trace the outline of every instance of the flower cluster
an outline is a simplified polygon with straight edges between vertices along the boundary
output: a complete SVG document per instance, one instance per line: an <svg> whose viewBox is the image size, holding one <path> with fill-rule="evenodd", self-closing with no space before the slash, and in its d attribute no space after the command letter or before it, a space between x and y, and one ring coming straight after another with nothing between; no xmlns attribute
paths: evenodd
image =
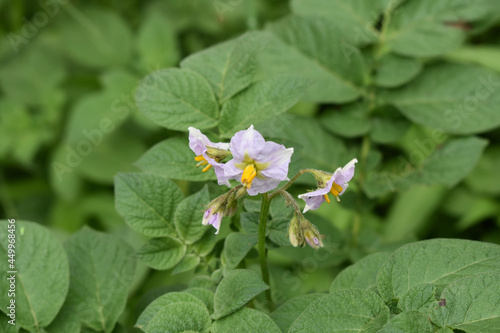
<svg viewBox="0 0 500 333"><path fill-rule="evenodd" d="M233 216L237 208L237 202L247 193L252 196L262 193L266 193L276 188L281 181L288 180L288 168L294 148L289 148L271 141L266 141L263 137L252 125L246 130L239 131L231 138L229 143L213 143L199 129L189 127L189 146L196 155L197 166L203 166L202 173L213 168L219 185L231 186L229 180L238 180L241 184L231 189L208 204L204 213L202 223L206 225L211 225L219 232L221 221L224 216ZM318 209L323 202L330 202L329 193L337 198L344 193L354 175L355 164L357 160L353 159L342 168L338 168L333 174L319 170L303 169L299 175L305 172L310 172L316 178L318 189L297 196L305 201L304 213L310 210ZM276 191L288 197L287 202L294 206L295 214L289 225L289 236L291 244L296 247L308 244L315 249L323 247L322 236L314 225L305 219L292 196L282 188Z"/></svg>

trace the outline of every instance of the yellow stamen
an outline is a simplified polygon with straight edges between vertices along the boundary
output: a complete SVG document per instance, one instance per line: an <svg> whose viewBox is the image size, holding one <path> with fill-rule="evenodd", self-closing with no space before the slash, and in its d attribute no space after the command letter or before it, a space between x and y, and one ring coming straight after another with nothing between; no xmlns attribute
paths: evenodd
<svg viewBox="0 0 500 333"><path fill-rule="evenodd" d="M341 191L342 193L343 188L339 185L334 182L333 181L332 187L330 192L335 196L337 197L337 201L338 200L338 196Z"/></svg>
<svg viewBox="0 0 500 333"><path fill-rule="evenodd" d="M209 170L209 169L213 166L209 164L201 171L204 172L205 172Z"/></svg>
<svg viewBox="0 0 500 333"><path fill-rule="evenodd" d="M254 166L250 164L248 164L245 168L242 175L241 179L241 183L246 186L246 187L248 190L251 186L253 179L257 176L257 172Z"/></svg>
<svg viewBox="0 0 500 333"><path fill-rule="evenodd" d="M328 196L328 194L325 194L324 196L327 203L330 203L331 202Z"/></svg>
<svg viewBox="0 0 500 333"><path fill-rule="evenodd" d="M205 156L200 155L198 157L197 155L194 159L197 161L205 161L207 160L203 157Z"/></svg>

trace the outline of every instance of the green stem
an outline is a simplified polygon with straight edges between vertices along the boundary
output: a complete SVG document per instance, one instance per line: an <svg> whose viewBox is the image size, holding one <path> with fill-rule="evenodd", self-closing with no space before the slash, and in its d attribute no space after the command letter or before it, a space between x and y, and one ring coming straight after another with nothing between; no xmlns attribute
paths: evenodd
<svg viewBox="0 0 500 333"><path fill-rule="evenodd" d="M270 200L274 199L277 195L279 195L289 187L303 174L307 172L313 172L318 170L312 169L302 169L287 183L283 186L277 190L276 190L269 195Z"/></svg>
<svg viewBox="0 0 500 333"><path fill-rule="evenodd" d="M268 272L267 260L266 243L265 245L266 237L266 227L268 218L270 202L269 196L266 192L262 196L262 203L261 207L259 224L258 237L258 249L259 257L263 280L266 284L270 286L269 271ZM268 303L269 308L271 312L275 309L272 301L270 288L266 290L266 296Z"/></svg>

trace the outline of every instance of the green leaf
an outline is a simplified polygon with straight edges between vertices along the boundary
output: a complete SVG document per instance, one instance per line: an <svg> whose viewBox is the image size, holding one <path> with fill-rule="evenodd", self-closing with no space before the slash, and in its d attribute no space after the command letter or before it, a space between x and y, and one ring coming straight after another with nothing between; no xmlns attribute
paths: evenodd
<svg viewBox="0 0 500 333"><path fill-rule="evenodd" d="M289 329L289 333L308 332L327 332L340 331L375 332L383 326L389 318L389 310L380 297L375 293L371 291L358 289L349 289L337 291L325 296L309 306L293 323Z"/></svg>
<svg viewBox="0 0 500 333"><path fill-rule="evenodd" d="M200 257L196 255L192 254L187 254L174 269L171 274L174 275L186 272L194 269L199 265L200 261Z"/></svg>
<svg viewBox="0 0 500 333"><path fill-rule="evenodd" d="M191 331L203 333L209 330L211 323L210 317L208 311L205 306L201 306L197 304L185 302L180 302L164 306L151 320L147 328L146 333L173 333Z"/></svg>
<svg viewBox="0 0 500 333"><path fill-rule="evenodd" d="M215 234L215 230L211 228L207 229L209 230L206 230L202 238L194 244L193 243L192 248L197 255L202 257L207 255L212 251L216 244L217 239Z"/></svg>
<svg viewBox="0 0 500 333"><path fill-rule="evenodd" d="M116 237L98 232L86 227L71 236L65 244L65 248L69 256L71 278L68 299L71 308L79 314L80 322L93 329L106 332L111 332L116 322L125 308L130 284L134 281L136 261L133 257L133 250L130 245ZM83 308L86 311L78 311Z"/></svg>
<svg viewBox="0 0 500 333"><path fill-rule="evenodd" d="M156 238L152 239L138 250L137 253L138 257L150 267L159 270L166 270L172 268L180 262L186 253L186 247L179 241L173 238L167 237L160 238Z"/></svg>
<svg viewBox="0 0 500 333"><path fill-rule="evenodd" d="M240 221L242 228L246 233L256 235L258 234L258 226L260 215L260 213L256 212L242 212L240 216ZM247 203L251 200L246 200Z"/></svg>
<svg viewBox="0 0 500 333"><path fill-rule="evenodd" d="M492 273L490 274L479 274L465 277L447 286L442 292L440 301L435 301L434 305L431 309L431 320L435 323L442 327L446 326L458 330L464 331L468 333L493 333L497 331L500 326L500 309L497 302L500 298L500 273Z"/></svg>
<svg viewBox="0 0 500 333"><path fill-rule="evenodd" d="M210 290L204 288L198 287L193 287L195 288L190 288L185 290L184 292L192 295L196 297L203 302L205 306L206 306L210 313L213 312L214 296L214 292Z"/></svg>
<svg viewBox="0 0 500 333"><path fill-rule="evenodd" d="M258 273L245 269L231 270L226 274L218 286L215 293L214 300L214 312L211 318L218 319L231 314L239 309L260 293L270 288L262 280Z"/></svg>
<svg viewBox="0 0 500 333"><path fill-rule="evenodd" d="M172 25L164 14L157 12L150 12L150 14L144 18L142 22L144 22L140 27L137 39L137 48L142 62L147 69L169 67L175 65L179 59L179 47L176 38L176 34Z"/></svg>
<svg viewBox="0 0 500 333"><path fill-rule="evenodd" d="M280 333L282 332L268 315L255 309L247 308L243 308L238 311L215 322L212 327L212 332L217 333L230 333L235 332L235 328L239 333L253 333L257 332L276 333Z"/></svg>
<svg viewBox="0 0 500 333"><path fill-rule="evenodd" d="M15 333L19 332L20 328L19 325L14 325L9 323L12 319L5 314L1 312L0 313L0 332L3 333ZM74 332L70 332L68 333L72 333Z"/></svg>
<svg viewBox="0 0 500 333"><path fill-rule="evenodd" d="M398 142L403 137L410 127L411 123L405 118L401 116L400 117L386 116L376 116L371 118L371 128L370 137L374 142L383 144L394 143Z"/></svg>
<svg viewBox="0 0 500 333"><path fill-rule="evenodd" d="M289 233L288 229L291 217L287 217L283 218L273 218L269 220L267 232L269 234L267 235L268 239L278 246L291 246L289 239Z"/></svg>
<svg viewBox="0 0 500 333"><path fill-rule="evenodd" d="M27 330L38 331L49 324L57 315L68 293L69 285L69 270L68 259L63 247L55 236L46 228L36 223L21 221L11 223L3 219L0 224L0 257L3 262L0 282L1 300L0 309L5 313L11 313L7 308L10 304L10 300L14 298L8 296L11 283L10 277L15 276L15 308L16 324ZM14 267L10 267L8 262L9 245L14 244L15 258ZM15 242L11 243L7 240L14 239L7 236L12 235L8 230L15 230ZM17 271L17 273L11 273L7 271Z"/></svg>
<svg viewBox="0 0 500 333"><path fill-rule="evenodd" d="M438 293L449 284L463 277L481 273L500 272L500 246L492 244L473 241L453 239L433 239L405 245L394 252L389 261L382 266L377 277L377 288L379 292L386 301L400 297L412 288L418 285L428 283L436 285Z"/></svg>
<svg viewBox="0 0 500 333"><path fill-rule="evenodd" d="M378 252L370 255L358 261L345 269L337 275L330 288L330 292L345 289L351 289L356 288L374 290L376 287L376 277L380 267L390 257L390 253L386 252Z"/></svg>
<svg viewBox="0 0 500 333"><path fill-rule="evenodd" d="M315 294L311 294L301 295L293 298L287 301L282 305L276 309L272 314L271 312L271 317L281 330L283 332L287 332L292 324L310 304L313 304L326 295L317 293Z"/></svg>
<svg viewBox="0 0 500 333"><path fill-rule="evenodd" d="M267 78L252 84L249 88L241 92L223 104L221 113L220 126L221 136L230 138L236 132L240 130L245 129L252 124L265 121L286 111L300 100L301 96L305 93L310 83L309 79L299 77L283 76L277 77Z"/></svg>
<svg viewBox="0 0 500 333"><path fill-rule="evenodd" d="M300 15L327 18L338 27L340 35L345 39L359 46L363 46L376 40L378 35L375 25L383 8L383 1L379 0L366 1L362 0L294 0L291 2L292 10L295 14Z"/></svg>
<svg viewBox="0 0 500 333"><path fill-rule="evenodd" d="M237 267L239 263L243 260L250 250L254 247L257 242L257 235L249 235L241 233L230 233L226 238L224 244L224 250L223 254L226 261L226 265L228 269L233 269Z"/></svg>
<svg viewBox="0 0 500 333"><path fill-rule="evenodd" d="M246 33L240 37L204 50L189 56L181 62L181 67L193 70L204 76L221 104L251 84L255 73L256 65L256 55L270 40L268 33L257 31Z"/></svg>
<svg viewBox="0 0 500 333"><path fill-rule="evenodd" d="M342 36L328 20L320 18L291 16L268 25L268 29L280 39L273 42L259 55L261 70L268 75L290 73L290 68L294 67L294 75L302 76L314 80L314 84L309 89L305 99L314 102L346 102L353 101L361 95L366 70L366 66L359 50L350 43L346 43Z"/></svg>
<svg viewBox="0 0 500 333"><path fill-rule="evenodd" d="M394 105L411 121L434 128L443 130L448 133L459 134L468 134L485 132L500 126L500 115L496 108L500 103L500 75L488 69L473 66L456 64L442 64L427 67L415 80L401 88L394 90L387 94L387 100Z"/></svg>
<svg viewBox="0 0 500 333"><path fill-rule="evenodd" d="M370 129L371 125L370 121L366 116L367 106L361 103L354 103L356 104L351 104L344 107L339 111L333 110L329 110L322 114L320 117L321 124L334 134L348 138L358 137L367 133Z"/></svg>
<svg viewBox="0 0 500 333"><path fill-rule="evenodd" d="M204 186L202 190L188 197L181 201L176 210L174 216L175 226L179 235L186 244L192 244L202 238L207 229L207 227L202 224L204 206L208 204L210 200L209 194L207 186Z"/></svg>
<svg viewBox="0 0 500 333"><path fill-rule="evenodd" d="M74 61L84 66L100 68L103 67L125 65L130 60L132 39L131 33L128 26L121 16L115 12L94 8L88 8L78 9L65 7L70 15L62 22L60 30L62 45L70 58Z"/></svg>
<svg viewBox="0 0 500 333"><path fill-rule="evenodd" d="M421 1L405 2L398 10L397 14L392 15L387 31L386 42L393 51L403 55L425 57L441 55L459 47L465 38L466 29L460 26L461 22L477 20L487 15L490 10L498 9L493 0L478 0L473 2L466 0L454 0L440 1L425 0Z"/></svg>
<svg viewBox="0 0 500 333"><path fill-rule="evenodd" d="M412 311L420 311L426 314L430 303L434 302L436 297L436 287L431 284L420 284L410 289L401 296L399 300L397 305L403 312Z"/></svg>
<svg viewBox="0 0 500 333"><path fill-rule="evenodd" d="M478 193L482 193L496 195L500 194L500 178L498 172L498 165L500 165L500 147L496 146L492 146L487 148L475 167L468 175L465 181L466 185Z"/></svg>
<svg viewBox="0 0 500 333"><path fill-rule="evenodd" d="M388 88L393 88L404 84L412 80L422 70L422 66L421 62L415 59L400 56L388 53L379 60L379 62L374 81L378 86Z"/></svg>
<svg viewBox="0 0 500 333"><path fill-rule="evenodd" d="M202 307L204 306L203 302L193 295L185 292L171 292L163 295L157 298L146 307L139 317L135 325L135 327L139 328L145 332L148 330L148 326L151 321L160 310L165 307L169 305L181 303L191 303Z"/></svg>
<svg viewBox="0 0 500 333"><path fill-rule="evenodd" d="M161 175L167 178L194 181L216 180L215 174L211 169L207 172L203 172L196 167L195 154L189 148L187 140L182 138L172 138L163 141L155 145L140 158L135 164L141 169L146 172Z"/></svg>
<svg viewBox="0 0 500 333"><path fill-rule="evenodd" d="M437 148L432 155L423 162L409 177L409 181L425 185L432 185L437 183L441 183L450 186L454 186L462 180L473 168L479 159L488 142L483 139L475 137L465 137L467 138L456 139L449 141L441 147Z"/></svg>
<svg viewBox="0 0 500 333"><path fill-rule="evenodd" d="M175 183L158 175L137 173L120 173L115 178L115 196L116 208L119 214L123 216L128 225L133 229L147 236L156 237L171 235L177 237L173 221L174 211L183 198L182 192Z"/></svg>
<svg viewBox="0 0 500 333"><path fill-rule="evenodd" d="M469 63L474 63L500 72L500 64L498 60L500 56L500 48L496 46L492 45L467 45L453 52L446 54L446 57L451 60Z"/></svg>
<svg viewBox="0 0 500 333"><path fill-rule="evenodd" d="M200 129L204 129L214 127L218 122L218 107L214 96L209 85L201 75L195 72L185 69L169 68L171 69L162 69L154 72L143 79L136 92L136 102L139 108L145 115L156 123L169 129L185 131L190 126Z"/></svg>
<svg viewBox="0 0 500 333"><path fill-rule="evenodd" d="M434 332L433 325L429 322L428 317L424 314L420 312L412 311L408 311L400 314L392 318L378 332L383 333L430 333Z"/></svg>

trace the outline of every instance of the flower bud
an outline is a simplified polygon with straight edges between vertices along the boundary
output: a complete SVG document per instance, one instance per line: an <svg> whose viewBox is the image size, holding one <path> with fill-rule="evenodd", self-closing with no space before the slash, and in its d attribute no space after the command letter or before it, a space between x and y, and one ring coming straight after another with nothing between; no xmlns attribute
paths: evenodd
<svg viewBox="0 0 500 333"><path fill-rule="evenodd" d="M290 243L295 247L302 246L304 242L304 238L301 231L300 227L300 223L298 218L295 214L294 216L290 222L289 229L289 235Z"/></svg>
<svg viewBox="0 0 500 333"><path fill-rule="evenodd" d="M303 229L304 231L304 236L306 241L312 248L317 249L324 246L321 240L324 236L323 236L318 232L317 228L308 221L307 222L309 223L305 229Z"/></svg>
<svg viewBox="0 0 500 333"><path fill-rule="evenodd" d="M227 150L207 146L206 149L206 154L210 157L214 159L215 161L219 162L223 161L226 157L231 156L231 152Z"/></svg>
<svg viewBox="0 0 500 333"><path fill-rule="evenodd" d="M324 188L327 184L328 180L330 180L332 176L332 173L330 173L320 170L314 170L310 172L315 178L317 182L318 188Z"/></svg>

